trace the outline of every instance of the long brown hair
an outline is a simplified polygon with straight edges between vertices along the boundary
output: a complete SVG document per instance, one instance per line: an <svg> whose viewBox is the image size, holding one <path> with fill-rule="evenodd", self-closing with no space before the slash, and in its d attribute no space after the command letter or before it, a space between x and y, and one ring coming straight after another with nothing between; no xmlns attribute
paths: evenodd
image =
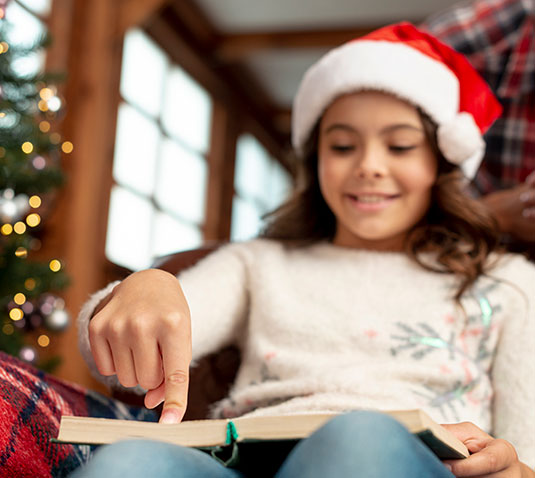
<svg viewBox="0 0 535 478"><path fill-rule="evenodd" d="M458 303L462 295L488 267L488 260L490 253L498 249L499 239L497 223L484 206L469 196L465 179L459 168L445 159L439 150L436 135L436 124L424 113L419 111L427 138L438 160L437 180L432 188L432 196L430 208L424 218L409 231L405 239L404 250L408 255L425 269L441 273L453 273L461 279L455 298ZM333 240L336 230L336 219L321 194L318 175L318 155L319 121L305 145L303 155L298 161L298 175L295 190L291 197L277 209L266 216L267 224L260 237L282 241L290 247L300 247L324 240ZM422 252L432 252L436 254L436 265L422 259Z"/></svg>

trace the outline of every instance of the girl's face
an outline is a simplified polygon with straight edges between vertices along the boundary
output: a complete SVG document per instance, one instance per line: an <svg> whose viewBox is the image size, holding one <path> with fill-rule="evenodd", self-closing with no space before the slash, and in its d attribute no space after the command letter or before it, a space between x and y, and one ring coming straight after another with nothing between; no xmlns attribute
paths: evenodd
<svg viewBox="0 0 535 478"><path fill-rule="evenodd" d="M406 233L425 215L430 205L431 189L437 177L437 160L426 137L421 119L415 107L386 93L366 91L340 97L332 103L323 116L320 123L318 150L318 174L322 195L336 218L336 231L333 243L340 246L381 250L401 250Z"/></svg>

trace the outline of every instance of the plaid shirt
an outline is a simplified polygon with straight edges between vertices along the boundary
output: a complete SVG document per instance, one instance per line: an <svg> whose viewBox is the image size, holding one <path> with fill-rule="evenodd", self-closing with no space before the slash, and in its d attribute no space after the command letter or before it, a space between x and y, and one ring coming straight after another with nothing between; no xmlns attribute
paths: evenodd
<svg viewBox="0 0 535 478"><path fill-rule="evenodd" d="M483 195L496 190L512 187L524 181L530 172L535 170L535 0L478 0L457 5L428 19L422 27L458 51L463 53L489 84L503 106L503 114L489 130L485 136L487 147L485 158L475 180L476 187Z"/></svg>

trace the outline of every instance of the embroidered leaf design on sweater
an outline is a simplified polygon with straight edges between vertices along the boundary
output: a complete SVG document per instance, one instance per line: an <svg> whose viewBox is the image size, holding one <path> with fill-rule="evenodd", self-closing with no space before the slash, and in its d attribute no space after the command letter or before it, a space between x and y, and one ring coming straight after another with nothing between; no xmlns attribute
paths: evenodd
<svg viewBox="0 0 535 478"><path fill-rule="evenodd" d="M426 323L421 323L417 324L418 329L403 323L399 322L396 325L406 333L406 335L392 335L392 338L400 342L400 345L391 348L391 353L394 357L404 350L413 349L412 357L418 360L437 349L449 349L452 360L455 348L453 346L454 334L452 332L448 340L441 337L439 333Z"/></svg>
<svg viewBox="0 0 535 478"><path fill-rule="evenodd" d="M481 377L480 375L477 379L472 381L467 384L463 384L459 381L456 381L453 388L444 393L438 393L431 387L424 385L424 387L429 393L421 392L423 391L414 390L415 394L423 397L428 400L428 406L439 409L444 419L449 420L451 415L455 421L460 421L459 415L455 406L457 401L462 407L466 406L464 399L465 395L475 388ZM451 413L447 414L447 409Z"/></svg>
<svg viewBox="0 0 535 478"><path fill-rule="evenodd" d="M422 385L424 390L414 390L414 393L426 399L428 406L439 409L445 420L449 420L452 415L454 420L459 420L459 416L456 406L465 407L465 397L479 385L486 373L483 361L491 356L489 345L492 327L492 321L495 313L501 310L500 304L492 304L487 297L499 284L496 280L485 286L476 286L467 297L477 304L478 312L467 317L466 327L457 339L462 341L469 334L478 338L479 342L474 356L470 356L469 351L456 344L456 336L454 330L449 333L449 337L445 337L438 332L429 324L421 322L415 325L399 322L395 324L402 333L390 336L399 343L391 348L391 355L396 356L410 350L413 358L419 361L432 352L440 350L448 351L448 360L461 360L463 365L466 378L464 382L457 381L447 390L432 387L426 384ZM490 390L482 393L484 400L490 400L491 394ZM469 363L475 367L475 375L470 370Z"/></svg>

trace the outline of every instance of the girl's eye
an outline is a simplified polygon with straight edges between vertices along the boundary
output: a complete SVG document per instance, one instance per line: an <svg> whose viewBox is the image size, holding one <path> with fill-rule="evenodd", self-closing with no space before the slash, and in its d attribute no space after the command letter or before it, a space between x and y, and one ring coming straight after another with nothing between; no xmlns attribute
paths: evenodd
<svg viewBox="0 0 535 478"><path fill-rule="evenodd" d="M394 153L400 154L403 153L410 151L416 148L416 146L412 145L407 146L403 146L391 145L390 147L389 145L389 150Z"/></svg>
<svg viewBox="0 0 535 478"><path fill-rule="evenodd" d="M354 151L355 147L352 145L332 145L331 148L331 150L337 153L346 153Z"/></svg>

